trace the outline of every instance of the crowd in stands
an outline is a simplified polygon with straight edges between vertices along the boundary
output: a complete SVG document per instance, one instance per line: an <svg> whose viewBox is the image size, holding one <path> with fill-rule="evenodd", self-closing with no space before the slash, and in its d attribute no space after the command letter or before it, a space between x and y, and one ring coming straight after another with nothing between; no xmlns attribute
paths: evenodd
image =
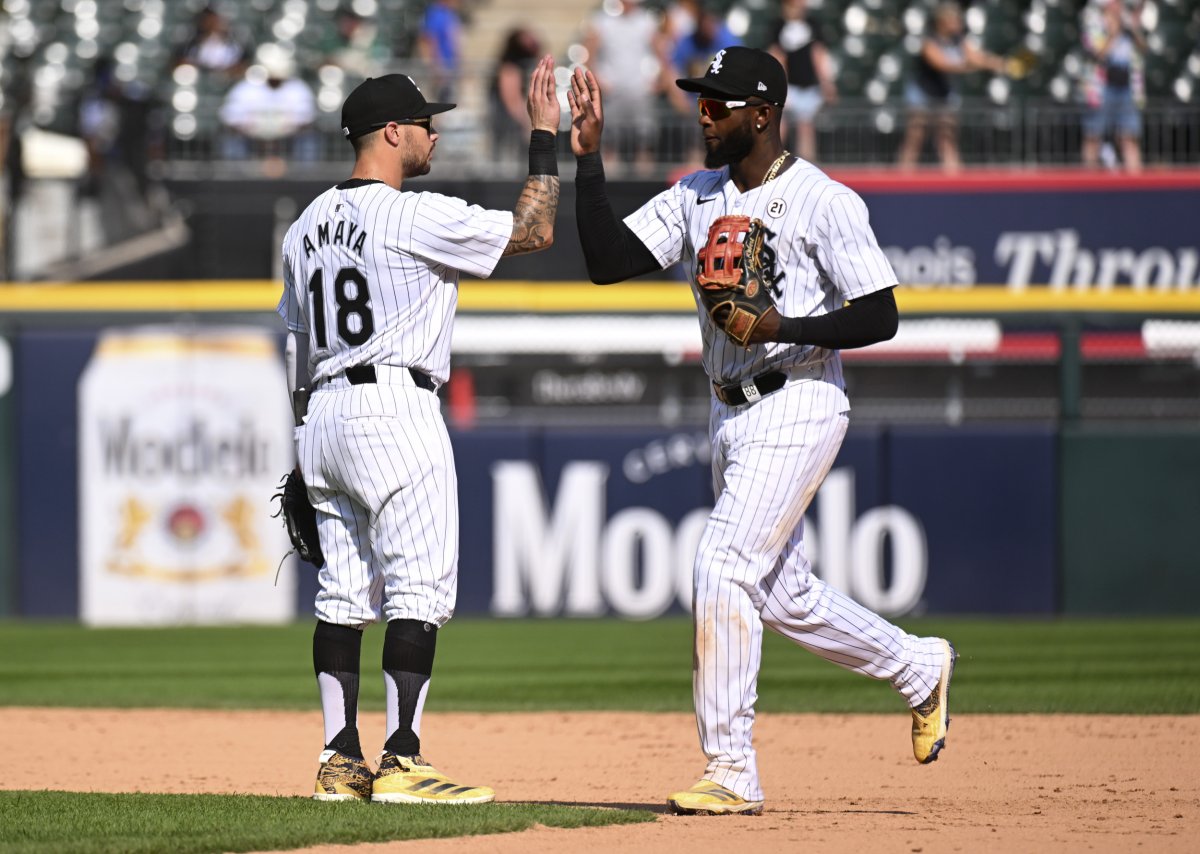
<svg viewBox="0 0 1200 854"><path fill-rule="evenodd" d="M965 98L1000 106L1019 94L1079 104L1077 163L1141 169L1141 112L1146 99L1149 60L1159 96L1194 103L1200 58L1200 7L1190 0L963 0L964 4L929 0L603 0L580 25L579 42L560 63L587 62L604 86L608 143L615 162L638 174L695 163L700 154L693 97L673 86L675 77L700 75L719 49L740 43L769 49L786 68L790 87L784 118L787 145L806 159L822 163L818 124L836 119L843 104L895 105L898 118L892 156L903 169L934 161L947 171L960 169L959 114ZM488 157L520 159L527 130L523 88L534 61L546 49L535 16L503 35L485 73L466 74L462 44L480 0L262 0L208 6L209 0L64 0L60 3L4 0L0 20L10 37L1 43L0 139L12 139L21 125L49 123L87 140L93 183L102 176L127 172L135 185L146 182L146 161L179 150L175 143L193 141L191 156L263 162L280 175L291 164L327 159L336 141L336 119L344 94L365 77L416 67L431 100L470 100L466 86L478 86L487 114L477 119ZM1053 60L1044 67L1014 66L1013 49L1030 45ZM1146 18L1175 27L1180 38L1147 35Z"/></svg>

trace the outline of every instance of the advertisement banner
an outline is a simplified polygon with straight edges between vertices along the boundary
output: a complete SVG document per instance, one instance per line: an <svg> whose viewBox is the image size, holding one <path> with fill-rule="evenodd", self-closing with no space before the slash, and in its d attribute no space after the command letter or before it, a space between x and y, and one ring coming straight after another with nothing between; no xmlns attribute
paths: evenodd
<svg viewBox="0 0 1200 854"><path fill-rule="evenodd" d="M295 613L295 577L291 560L275 571L290 543L265 498L293 463L292 434L282 364L271 336L255 329L207 327L190 334L176 328L144 328L103 333L79 384L80 616L88 625L153 625L285 622Z"/></svg>
<svg viewBox="0 0 1200 854"><path fill-rule="evenodd" d="M1200 287L1200 254L1191 224L1200 205L1200 187L1193 181L1170 185L1108 178L1057 183L1051 178L1008 178L921 188L893 180L847 176L847 182L866 200L874 229L901 282L915 286L958 289L981 284L1005 285L1014 292L1047 285L1051 290L1100 291L1123 289L1152 292L1193 291Z"/></svg>
<svg viewBox="0 0 1200 854"><path fill-rule="evenodd" d="M454 435L463 526L458 612L516 616L616 616L642 618L690 610L693 565L699 540L712 505L708 441L703 431L619 430L597 432L533 430L465 431ZM879 613L892 617L916 613L1050 613L1055 607L1057 496L1053 430L1043 428L852 430L805 517L807 553L817 575Z"/></svg>

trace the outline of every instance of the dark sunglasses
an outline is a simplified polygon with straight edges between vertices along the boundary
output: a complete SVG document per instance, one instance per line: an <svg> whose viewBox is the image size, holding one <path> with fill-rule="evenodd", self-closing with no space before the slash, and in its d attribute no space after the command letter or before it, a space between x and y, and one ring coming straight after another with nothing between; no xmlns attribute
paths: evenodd
<svg viewBox="0 0 1200 854"><path fill-rule="evenodd" d="M767 102L754 102L743 100L725 100L701 97L697 102L700 115L705 116L715 121L719 121L729 117L733 110L747 107L768 106Z"/></svg>
<svg viewBox="0 0 1200 854"><path fill-rule="evenodd" d="M383 128L392 123L403 125L412 125L424 128L428 134L435 133L431 117L414 118L393 120L385 122L376 123L369 126L368 132L372 132Z"/></svg>

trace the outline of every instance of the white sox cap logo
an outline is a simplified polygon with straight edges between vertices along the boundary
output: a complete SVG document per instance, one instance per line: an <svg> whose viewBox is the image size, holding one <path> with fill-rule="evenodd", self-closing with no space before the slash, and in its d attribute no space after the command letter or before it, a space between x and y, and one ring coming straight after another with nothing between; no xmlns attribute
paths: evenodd
<svg viewBox="0 0 1200 854"><path fill-rule="evenodd" d="M722 49L717 52L709 69L709 73L714 75L719 74L722 68L722 63L726 50Z"/></svg>

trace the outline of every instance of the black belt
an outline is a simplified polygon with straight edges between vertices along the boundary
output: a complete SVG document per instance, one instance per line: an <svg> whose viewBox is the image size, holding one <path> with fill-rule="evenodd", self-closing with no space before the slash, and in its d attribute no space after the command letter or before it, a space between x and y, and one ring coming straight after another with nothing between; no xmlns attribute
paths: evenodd
<svg viewBox="0 0 1200 854"><path fill-rule="evenodd" d="M377 380L377 373L374 365L358 365L345 368L344 375L351 385L375 384ZM409 366L407 369L415 384L420 388L436 392L437 384L430 376Z"/></svg>
<svg viewBox="0 0 1200 854"><path fill-rule="evenodd" d="M721 386L715 383L713 385L715 396L722 402L731 406L739 406L745 404L748 400L745 388L750 387L757 390L757 395L750 394L754 399L774 392L780 389L785 385L788 378L786 373L778 371L761 374L748 383Z"/></svg>

